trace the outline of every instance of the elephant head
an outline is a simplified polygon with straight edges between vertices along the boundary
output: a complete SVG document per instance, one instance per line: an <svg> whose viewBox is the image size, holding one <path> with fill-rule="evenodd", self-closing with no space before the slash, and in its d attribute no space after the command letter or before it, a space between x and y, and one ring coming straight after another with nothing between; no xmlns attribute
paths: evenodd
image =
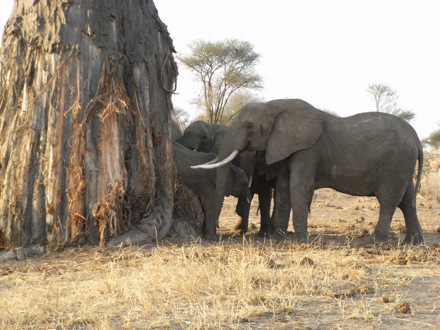
<svg viewBox="0 0 440 330"><path fill-rule="evenodd" d="M216 154L198 152L190 150L176 142L173 142L173 156L179 178L187 186L199 197L205 214L204 230L207 237L209 233L215 232L218 218L214 217L215 203L216 169L207 170L201 169L196 170L190 169L191 165L204 163L216 158ZM224 188L224 193L226 197L231 195L237 197L240 202L236 213L244 219L242 220L248 222L249 210L249 203L252 196L250 191L248 178L246 174L242 169L232 165L225 178L225 182L222 183Z"/></svg>
<svg viewBox="0 0 440 330"><path fill-rule="evenodd" d="M297 151L311 147L319 138L323 129L322 111L316 109L305 101L284 99L282 100L276 100L265 103L251 103L245 106L232 124L227 138L222 145L219 155L219 159L222 159L223 153L230 153L234 150L266 150L266 160L267 164L272 164L288 157Z"/></svg>
<svg viewBox="0 0 440 330"><path fill-rule="evenodd" d="M243 107L239 114L234 120L220 146L218 164L202 165L202 168L215 168L220 166L217 171L216 197L216 217L219 217L223 200L225 187L222 183L229 172L229 162L241 151L247 150L251 151L266 150L266 163L271 164L281 161L296 152L313 146L320 137L324 127L323 112L304 101L297 99L283 99L260 103L250 103Z"/></svg>
<svg viewBox="0 0 440 330"><path fill-rule="evenodd" d="M188 126L184 131L182 136L175 141L190 149L199 151L204 152L212 152L218 154L220 142L228 128L224 125L216 124L211 124L201 121L195 121Z"/></svg>
<svg viewBox="0 0 440 330"><path fill-rule="evenodd" d="M236 166L232 165L227 168L229 169L225 176L225 181L221 183L224 186L222 202L224 197L235 196L238 200L236 210L237 215L239 215L244 225L247 229L250 207L250 201L252 197L247 176L243 170ZM215 196L217 192L215 188L217 183L216 170L212 169L213 170L201 170L203 178L199 178L206 184L207 181L212 181L213 189L204 193L201 197L205 212L204 234L207 239L215 239L216 228L219 224L218 218L215 212L216 208L215 205L216 201Z"/></svg>

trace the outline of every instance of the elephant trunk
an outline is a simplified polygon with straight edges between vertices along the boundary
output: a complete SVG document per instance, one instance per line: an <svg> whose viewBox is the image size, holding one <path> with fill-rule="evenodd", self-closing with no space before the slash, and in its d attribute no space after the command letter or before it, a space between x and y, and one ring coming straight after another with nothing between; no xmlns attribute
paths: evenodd
<svg viewBox="0 0 440 330"><path fill-rule="evenodd" d="M240 141L235 134L228 134L223 140L220 147L218 158L220 160L224 160L230 157L230 160L217 168L216 186L215 199L215 217L216 223L218 223L225 195L226 195L227 179L230 171L231 165L231 161L243 148L236 142ZM229 133L232 133L230 128Z"/></svg>
<svg viewBox="0 0 440 330"><path fill-rule="evenodd" d="M215 206L214 219L213 223L218 226L221 211L225 195L226 187L231 164L229 163L217 169L216 189L214 198L215 200ZM216 237L216 227L212 228L207 228L206 234L207 238Z"/></svg>

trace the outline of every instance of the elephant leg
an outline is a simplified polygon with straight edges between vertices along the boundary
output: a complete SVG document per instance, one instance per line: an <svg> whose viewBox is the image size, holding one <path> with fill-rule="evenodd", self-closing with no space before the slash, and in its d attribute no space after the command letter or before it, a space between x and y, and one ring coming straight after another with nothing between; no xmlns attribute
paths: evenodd
<svg viewBox="0 0 440 330"><path fill-rule="evenodd" d="M267 182L264 177L264 176L259 179L262 181L260 187L258 194L259 199L260 217L260 230L258 234L259 236L263 237L272 233L273 229L273 224L270 216L270 212L272 196L272 186Z"/></svg>
<svg viewBox="0 0 440 330"><path fill-rule="evenodd" d="M241 234L243 234L247 233L249 224L249 219L250 207L251 203L245 198L238 198L238 200L236 208L236 214L240 216L240 220L239 221L234 227L235 230L239 230Z"/></svg>
<svg viewBox="0 0 440 330"><path fill-rule="evenodd" d="M289 222L291 207L289 183L290 179L290 175L289 168L284 164L280 167L276 187L276 193L274 197L274 206L273 223L275 231L280 234L284 236L287 234L287 230Z"/></svg>
<svg viewBox="0 0 440 330"><path fill-rule="evenodd" d="M391 176L383 181L382 185L377 188L376 195L380 205L380 210L379 219L374 232L374 239L376 242L383 243L388 241L392 218L397 207L405 209L405 212L410 209L415 193L413 184L408 182L406 185L404 181L399 181L400 185L396 185L396 181L394 177ZM408 214L404 217L406 222L411 220L406 220L408 216L410 217L414 215ZM414 213L415 215L415 204L414 206Z"/></svg>
<svg viewBox="0 0 440 330"><path fill-rule="evenodd" d="M303 242L307 242L308 236L308 214L310 209L310 205L313 195L313 189L305 189L299 185L298 186L297 180L292 180L290 193L291 197L291 202L293 214L293 225L295 232L296 237L298 241Z"/></svg>
<svg viewBox="0 0 440 330"><path fill-rule="evenodd" d="M386 243L389 239L389 235L391 223L392 218L397 206L393 206L392 204L381 202L382 201L378 198L380 206L380 210L379 219L374 231L374 238L375 242L382 243Z"/></svg>
<svg viewBox="0 0 440 330"><path fill-rule="evenodd" d="M407 233L404 242L406 244L420 244L424 241L421 227L417 216L416 205L416 194L413 182L411 180L403 197L401 202L398 207L400 208L404 216L406 228Z"/></svg>
<svg viewBox="0 0 440 330"><path fill-rule="evenodd" d="M313 161L306 157L307 161L303 161L300 159L295 159L293 156L290 162L290 194L293 217L293 226L295 231L296 239L300 242L307 242L308 236L308 216L314 192L315 176L315 170L316 166L313 165Z"/></svg>
<svg viewBox="0 0 440 330"><path fill-rule="evenodd" d="M213 197L208 194L203 194L200 198L201 203L203 208L204 214L205 215L203 227L203 234L206 239L211 240L217 240L216 231L217 224L215 220L215 202Z"/></svg>

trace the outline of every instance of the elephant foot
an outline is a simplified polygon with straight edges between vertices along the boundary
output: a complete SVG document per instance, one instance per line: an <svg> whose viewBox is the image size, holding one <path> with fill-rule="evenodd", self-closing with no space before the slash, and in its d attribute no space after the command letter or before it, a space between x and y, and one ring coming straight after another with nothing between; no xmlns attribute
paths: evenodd
<svg viewBox="0 0 440 330"><path fill-rule="evenodd" d="M278 241L285 241L290 239L288 233L283 231L279 229L275 230L271 233L267 236L269 236L271 240Z"/></svg>
<svg viewBox="0 0 440 330"><path fill-rule="evenodd" d="M237 221L237 224L233 227L234 231L238 231L240 235L245 235L247 232L248 228L246 228L246 227L243 223L242 219L240 219L238 223Z"/></svg>
<svg viewBox="0 0 440 330"><path fill-rule="evenodd" d="M261 237L268 237L276 230L272 227L270 228L260 228L259 233L258 231L258 236Z"/></svg>
<svg viewBox="0 0 440 330"><path fill-rule="evenodd" d="M373 235L372 238L372 244L377 245L379 245L389 243L390 239L389 238L388 232L386 233L382 233L376 230Z"/></svg>
<svg viewBox="0 0 440 330"><path fill-rule="evenodd" d="M374 234L374 235L367 237L364 244L368 246L372 246L384 248L388 246L391 242L388 236L383 236Z"/></svg>
<svg viewBox="0 0 440 330"><path fill-rule="evenodd" d="M242 231L243 229L243 224L240 218L239 222L236 222L238 223L234 225L233 229L236 231Z"/></svg>
<svg viewBox="0 0 440 330"><path fill-rule="evenodd" d="M257 233L258 237L266 238L264 237L269 237L271 236L271 232L265 231L261 231L261 230Z"/></svg>
<svg viewBox="0 0 440 330"><path fill-rule="evenodd" d="M204 234L203 237L205 240L210 241L218 241L218 238L216 234Z"/></svg>
<svg viewBox="0 0 440 330"><path fill-rule="evenodd" d="M403 244L412 245L418 245L423 243L424 242L423 235L421 234L417 234L413 235L408 233L407 234L403 242Z"/></svg>
<svg viewBox="0 0 440 330"><path fill-rule="evenodd" d="M297 243L301 243L300 244L304 243L308 243L308 234L307 232L305 233L295 233L293 240Z"/></svg>

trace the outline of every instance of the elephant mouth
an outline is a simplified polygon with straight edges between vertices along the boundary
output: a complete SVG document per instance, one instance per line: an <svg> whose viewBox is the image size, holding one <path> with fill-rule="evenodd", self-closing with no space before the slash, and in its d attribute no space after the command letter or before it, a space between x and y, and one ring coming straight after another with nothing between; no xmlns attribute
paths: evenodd
<svg viewBox="0 0 440 330"><path fill-rule="evenodd" d="M248 141L244 149L242 150L253 151L261 151L266 150L267 146L267 142L256 142Z"/></svg>
<svg viewBox="0 0 440 330"><path fill-rule="evenodd" d="M245 150L251 151L255 151L253 148L251 141L248 141L244 149Z"/></svg>

